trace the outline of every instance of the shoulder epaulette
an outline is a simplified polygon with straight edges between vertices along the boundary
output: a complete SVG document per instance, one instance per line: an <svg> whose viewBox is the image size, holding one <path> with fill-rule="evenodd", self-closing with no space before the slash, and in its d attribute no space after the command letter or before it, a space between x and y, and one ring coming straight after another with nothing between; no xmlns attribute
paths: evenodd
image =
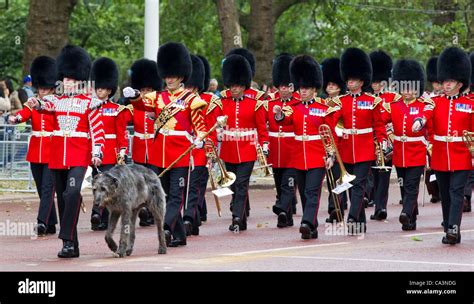
<svg viewBox="0 0 474 304"><path fill-rule="evenodd" d="M206 113L206 115L207 115L213 111L216 107L218 107L222 110L223 107L221 99L214 95L212 97Z"/></svg>
<svg viewBox="0 0 474 304"><path fill-rule="evenodd" d="M255 107L255 111L256 111L263 105L264 108L267 112L268 110L268 100L263 100L257 99L257 102Z"/></svg>

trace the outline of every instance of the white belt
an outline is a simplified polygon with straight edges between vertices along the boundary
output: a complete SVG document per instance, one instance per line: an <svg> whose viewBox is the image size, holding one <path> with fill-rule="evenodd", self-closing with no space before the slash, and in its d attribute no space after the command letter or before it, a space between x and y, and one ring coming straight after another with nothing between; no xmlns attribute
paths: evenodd
<svg viewBox="0 0 474 304"><path fill-rule="evenodd" d="M142 140L148 139L152 139L154 138L154 134L152 134L148 133L144 134L138 132L134 132L133 136L138 138Z"/></svg>
<svg viewBox="0 0 474 304"><path fill-rule="evenodd" d="M294 132L268 132L268 135L271 137L295 137L295 136Z"/></svg>
<svg viewBox="0 0 474 304"><path fill-rule="evenodd" d="M165 129L164 130L163 128L159 130L159 133L165 136L184 136L191 142L193 142L192 136L186 131L181 131Z"/></svg>
<svg viewBox="0 0 474 304"><path fill-rule="evenodd" d="M363 129L343 129L343 134L349 134L353 135L366 134L373 132L373 128L367 128Z"/></svg>
<svg viewBox="0 0 474 304"><path fill-rule="evenodd" d="M116 139L116 137L117 139L116 134L105 134L105 139Z"/></svg>
<svg viewBox="0 0 474 304"><path fill-rule="evenodd" d="M295 138L295 140L300 141L309 141L320 140L321 138L321 136L319 135L296 135Z"/></svg>
<svg viewBox="0 0 474 304"><path fill-rule="evenodd" d="M54 132L40 131L32 131L31 134L32 136L39 137L48 137L52 135L53 133Z"/></svg>
<svg viewBox="0 0 474 304"><path fill-rule="evenodd" d="M236 137L240 137L254 135L256 134L256 130L244 131L234 131L224 130L224 135Z"/></svg>
<svg viewBox="0 0 474 304"><path fill-rule="evenodd" d="M404 142L416 142L420 141L423 142L425 141L425 137L421 136L415 137L411 137L403 135L404 136L395 136L395 134L392 138L397 141Z"/></svg>
<svg viewBox="0 0 474 304"><path fill-rule="evenodd" d="M53 131L53 136L66 137L73 137L84 138L88 138L89 136L90 135L86 132L69 131L65 131L62 130L58 131Z"/></svg>
<svg viewBox="0 0 474 304"><path fill-rule="evenodd" d="M461 142L463 141L463 137L447 136L442 136L434 135L434 140L444 142Z"/></svg>

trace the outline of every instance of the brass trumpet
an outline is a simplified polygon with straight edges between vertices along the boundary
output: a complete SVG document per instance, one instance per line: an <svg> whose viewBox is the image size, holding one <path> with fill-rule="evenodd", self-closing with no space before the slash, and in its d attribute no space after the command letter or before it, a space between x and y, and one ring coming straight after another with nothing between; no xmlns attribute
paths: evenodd
<svg viewBox="0 0 474 304"><path fill-rule="evenodd" d="M463 133L463 140L467 147L471 153L474 153L474 132L470 132L466 130L464 130Z"/></svg>
<svg viewBox="0 0 474 304"><path fill-rule="evenodd" d="M272 164L268 164L267 159L263 151L263 150L262 146L257 143L256 146L257 155L257 159L259 163L259 166L253 169L254 171L262 169L264 174L264 177L271 176L273 175Z"/></svg>
<svg viewBox="0 0 474 304"><path fill-rule="evenodd" d="M321 137L322 142L326 152L326 154L331 155L335 155L337 161L340 167L341 175L339 179L337 180L336 184L337 186L341 185L345 183L349 183L357 177L348 173L343 163L336 145L332 134L329 126L325 124L319 125L319 134Z"/></svg>
<svg viewBox="0 0 474 304"><path fill-rule="evenodd" d="M375 145L375 150L377 158L376 159L376 166L372 166L372 168L381 170L386 171L388 171L392 168L390 167L385 165L385 157L386 157L377 140L374 141Z"/></svg>

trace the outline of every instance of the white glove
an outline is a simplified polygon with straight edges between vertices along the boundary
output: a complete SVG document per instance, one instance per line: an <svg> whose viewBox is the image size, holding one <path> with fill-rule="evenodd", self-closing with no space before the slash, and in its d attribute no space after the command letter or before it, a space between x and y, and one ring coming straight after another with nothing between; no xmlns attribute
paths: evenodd
<svg viewBox="0 0 474 304"><path fill-rule="evenodd" d="M40 104L36 97L30 97L26 102L26 106L27 104L30 108L35 109L39 108L40 106Z"/></svg>
<svg viewBox="0 0 474 304"><path fill-rule="evenodd" d="M334 163L334 158L332 157L325 157L325 163L326 169L331 169L333 167Z"/></svg>
<svg viewBox="0 0 474 304"><path fill-rule="evenodd" d="M125 150L124 148L120 150L119 154L122 158L123 157L126 155L125 151L126 153L126 148Z"/></svg>
<svg viewBox="0 0 474 304"><path fill-rule="evenodd" d="M274 118L278 121L284 120L283 119L284 115L283 115L281 106L276 105L276 106L273 107Z"/></svg>
<svg viewBox="0 0 474 304"><path fill-rule="evenodd" d="M387 152L386 151L388 147L388 144L386 140L383 140L380 144L380 146L383 152Z"/></svg>
<svg viewBox="0 0 474 304"><path fill-rule="evenodd" d="M414 121L412 128L412 131L415 132L415 133L420 131L424 126L426 121L424 120L426 119L418 118Z"/></svg>
<svg viewBox="0 0 474 304"><path fill-rule="evenodd" d="M13 115L9 115L8 118L8 123L10 124L14 124L18 123L18 121L17 117Z"/></svg>
<svg viewBox="0 0 474 304"><path fill-rule="evenodd" d="M204 145L204 141L203 141L198 138L196 138L193 143L194 144L196 149L202 149Z"/></svg>
<svg viewBox="0 0 474 304"><path fill-rule="evenodd" d="M123 94L125 98L133 98L139 95L139 92L136 90L130 87L125 87L123 90Z"/></svg>
<svg viewBox="0 0 474 304"><path fill-rule="evenodd" d="M262 147L263 154L267 156L269 153L269 145L268 143L264 143Z"/></svg>

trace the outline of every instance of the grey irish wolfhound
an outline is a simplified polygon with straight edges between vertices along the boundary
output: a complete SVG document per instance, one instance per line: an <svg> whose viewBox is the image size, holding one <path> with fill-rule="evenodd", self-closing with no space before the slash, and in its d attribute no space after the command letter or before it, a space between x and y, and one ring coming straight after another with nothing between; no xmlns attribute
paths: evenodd
<svg viewBox="0 0 474 304"><path fill-rule="evenodd" d="M93 181L94 204L100 207L106 207L109 212L109 221L105 239L108 246L118 257L128 256L132 254L135 238L135 225L137 216L140 209L145 206L153 214L157 229L159 243L158 254L166 254L166 245L163 227L165 211L165 195L158 177L153 171L140 165L131 164L133 165L119 165L105 172L98 174ZM118 221L121 216L121 230L119 246L114 242L112 236Z"/></svg>

